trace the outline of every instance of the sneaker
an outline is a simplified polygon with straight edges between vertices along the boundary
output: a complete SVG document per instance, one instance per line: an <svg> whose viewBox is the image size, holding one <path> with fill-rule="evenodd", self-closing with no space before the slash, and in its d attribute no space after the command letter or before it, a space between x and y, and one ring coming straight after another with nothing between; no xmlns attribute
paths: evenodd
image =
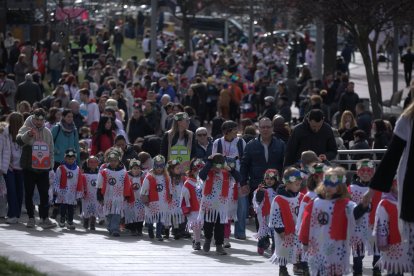
<svg viewBox="0 0 414 276"><path fill-rule="evenodd" d="M235 239L242 240L246 240L246 236L235 236Z"/></svg>
<svg viewBox="0 0 414 276"><path fill-rule="evenodd" d="M5 222L7 224L17 224L18 222L18 218L14 217L12 218L7 218Z"/></svg>
<svg viewBox="0 0 414 276"><path fill-rule="evenodd" d="M191 237L191 233L190 233L186 231L185 231L180 234L182 238L186 239L190 239Z"/></svg>
<svg viewBox="0 0 414 276"><path fill-rule="evenodd" d="M219 255L227 255L227 253L224 249L222 245L216 245L216 254Z"/></svg>
<svg viewBox="0 0 414 276"><path fill-rule="evenodd" d="M48 229L53 228L57 226L57 224L53 222L48 218L46 218L45 220L44 218L42 225L40 226L44 229Z"/></svg>
<svg viewBox="0 0 414 276"><path fill-rule="evenodd" d="M26 225L27 228L34 228L35 226L35 222L36 224L35 218L29 218L29 219Z"/></svg>
<svg viewBox="0 0 414 276"><path fill-rule="evenodd" d="M89 227L89 218L84 218L83 225L84 229L88 229Z"/></svg>
<svg viewBox="0 0 414 276"><path fill-rule="evenodd" d="M205 239L205 241L203 247L203 251L205 252L209 252L210 250L211 243L211 239Z"/></svg>
<svg viewBox="0 0 414 276"><path fill-rule="evenodd" d="M162 241L165 239L161 236L158 236L156 237L158 241Z"/></svg>
<svg viewBox="0 0 414 276"><path fill-rule="evenodd" d="M303 267L299 264L294 264L293 267L293 271L294 275L304 275L304 271Z"/></svg>
<svg viewBox="0 0 414 276"><path fill-rule="evenodd" d="M154 233L153 229L148 229L148 235L150 239L154 239Z"/></svg>
<svg viewBox="0 0 414 276"><path fill-rule="evenodd" d="M76 227L75 226L73 223L74 222L68 222L67 229L71 230L75 230Z"/></svg>
<svg viewBox="0 0 414 276"><path fill-rule="evenodd" d="M257 250L258 254L262 256L264 255L264 250L265 252L264 248L258 247Z"/></svg>
<svg viewBox="0 0 414 276"><path fill-rule="evenodd" d="M65 226L65 222L63 221L59 221L58 225L60 226L58 227L64 228Z"/></svg>
<svg viewBox="0 0 414 276"><path fill-rule="evenodd" d="M120 237L120 233L118 232L112 232L112 236L115 237Z"/></svg>

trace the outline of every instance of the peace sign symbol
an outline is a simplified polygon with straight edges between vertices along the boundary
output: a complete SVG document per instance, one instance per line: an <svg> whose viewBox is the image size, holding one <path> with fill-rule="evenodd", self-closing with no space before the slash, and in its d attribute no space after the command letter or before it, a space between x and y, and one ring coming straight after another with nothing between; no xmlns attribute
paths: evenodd
<svg viewBox="0 0 414 276"><path fill-rule="evenodd" d="M69 179L73 178L73 173L69 171L68 173L67 171L67 178Z"/></svg>
<svg viewBox="0 0 414 276"><path fill-rule="evenodd" d="M116 179L114 178L110 178L108 181L109 185L114 186L116 183Z"/></svg>
<svg viewBox="0 0 414 276"><path fill-rule="evenodd" d="M317 217L318 221L321 225L327 225L329 222L329 214L326 212L320 212Z"/></svg>
<svg viewBox="0 0 414 276"><path fill-rule="evenodd" d="M91 180L91 186L94 187L96 186L96 180Z"/></svg>
<svg viewBox="0 0 414 276"><path fill-rule="evenodd" d="M296 215L296 217L299 213L299 206L296 206L294 211Z"/></svg>
<svg viewBox="0 0 414 276"><path fill-rule="evenodd" d="M162 192L163 190L163 185L161 184L157 184L157 192Z"/></svg>

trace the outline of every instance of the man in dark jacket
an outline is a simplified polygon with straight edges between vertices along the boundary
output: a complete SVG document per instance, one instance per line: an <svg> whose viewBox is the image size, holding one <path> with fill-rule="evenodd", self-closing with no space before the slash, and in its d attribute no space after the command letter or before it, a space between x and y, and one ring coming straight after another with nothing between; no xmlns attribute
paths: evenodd
<svg viewBox="0 0 414 276"><path fill-rule="evenodd" d="M355 115L355 108L357 104L359 101L359 97L357 93L355 93L354 88L354 84L353 82L349 82L347 87L345 91L340 97L338 105L339 107L339 111L341 115L345 110L349 110L350 111Z"/></svg>
<svg viewBox="0 0 414 276"><path fill-rule="evenodd" d="M323 112L319 109L313 109L308 114L303 121L303 122L297 125L292 132L287 145L284 165L287 166L293 165L299 161L302 151L311 150L318 154L321 160L331 160L335 158L337 154L337 146L333 132L330 126L324 122L324 117Z"/></svg>
<svg viewBox="0 0 414 276"><path fill-rule="evenodd" d="M260 119L266 117L272 120L274 116L275 114L276 116L277 112L275 104L275 100L273 96L268 96L264 98L265 109L259 118Z"/></svg>
<svg viewBox="0 0 414 276"><path fill-rule="evenodd" d="M133 148L133 147L128 146L126 140L124 136L120 135L117 135L115 139L115 146L120 148L121 150L122 148L123 153L121 161L124 165L128 171L129 168L129 160L132 159L138 159L138 155Z"/></svg>
<svg viewBox="0 0 414 276"><path fill-rule="evenodd" d="M259 129L260 135L248 143L245 148L243 156L241 160L241 166L240 170L241 176L241 185L243 186L248 184L251 191L255 190L263 180L264 172L270 168L277 169L281 175L283 171L283 162L285 154L285 143L281 140L272 136L273 125L271 120L268 117L260 119L259 124Z"/></svg>
<svg viewBox="0 0 414 276"><path fill-rule="evenodd" d="M33 82L32 75L30 74L26 74L25 76L25 80L23 83L19 84L17 90L16 94L15 99L16 104L21 103L19 102L25 101L29 102L31 106L32 106L34 102L40 102L42 99L42 94L39 85Z"/></svg>
<svg viewBox="0 0 414 276"><path fill-rule="evenodd" d="M195 131L197 144L196 147L196 152L195 157L203 160L206 162L208 157L212 154L212 149L213 143L211 137L208 137L208 133L206 128L204 127L200 127Z"/></svg>
<svg viewBox="0 0 414 276"><path fill-rule="evenodd" d="M358 103L355 108L357 117L356 116L357 123L357 127L362 130L368 135L372 132L371 131L373 119L372 113L366 110L364 103Z"/></svg>

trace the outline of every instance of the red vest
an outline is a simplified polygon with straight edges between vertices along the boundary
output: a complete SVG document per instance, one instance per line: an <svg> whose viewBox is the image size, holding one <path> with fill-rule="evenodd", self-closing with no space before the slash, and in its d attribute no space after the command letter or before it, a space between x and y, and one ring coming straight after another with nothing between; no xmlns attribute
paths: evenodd
<svg viewBox="0 0 414 276"><path fill-rule="evenodd" d="M382 205L385 209L388 214L389 220L388 227L389 225L388 243L391 244L397 244L401 243L401 236L398 227L398 212L397 207L393 203L388 200L384 199L382 202Z"/></svg>
<svg viewBox="0 0 414 276"><path fill-rule="evenodd" d="M284 225L285 231L284 231L286 235L293 234L295 231L295 225L292 213L289 204L289 202L283 198L279 196L278 195L275 199L275 200L278 204L280 208L280 212L282 217L282 220Z"/></svg>
<svg viewBox="0 0 414 276"><path fill-rule="evenodd" d="M149 202L152 202L159 201L159 198L157 189L157 185L155 177L152 174L148 173L147 176L149 183ZM170 190L170 185L169 187L170 181L168 177L165 177L166 181L166 192L165 197L166 202L171 203L172 200Z"/></svg>
<svg viewBox="0 0 414 276"><path fill-rule="evenodd" d="M222 188L221 192L221 196L225 198L227 198L229 191L229 174L227 170L222 169L221 172L222 172L223 180ZM213 182L214 184L215 172L212 170L210 170L208 174L208 176L207 180L205 184L204 191L204 195L210 195L212 192Z"/></svg>
<svg viewBox="0 0 414 276"><path fill-rule="evenodd" d="M268 216L270 213L270 209L271 207L269 198L268 193L268 192L266 189L264 192L264 201L262 207L262 217Z"/></svg>
<svg viewBox="0 0 414 276"><path fill-rule="evenodd" d="M375 221L375 218L376 210L382 197L382 192L378 191L375 190L374 193L371 203L371 210L369 216L369 223L370 225L374 225Z"/></svg>
<svg viewBox="0 0 414 276"><path fill-rule="evenodd" d="M61 170L60 189L66 189L67 185L67 171L64 165L60 165L59 168ZM78 174L78 178L76 190L77 192L81 192L85 190L86 183L82 173L81 172L79 168Z"/></svg>
<svg viewBox="0 0 414 276"><path fill-rule="evenodd" d="M335 202L333 211L331 227L330 231L330 235L333 240L346 240L347 234L348 222L346 214L346 206L349 202L351 200L344 198L346 199L339 199Z"/></svg>
<svg viewBox="0 0 414 276"><path fill-rule="evenodd" d="M186 210L188 211L183 213L195 212L198 212L199 210L199 203L197 198L196 191L195 187L187 180L184 184L184 188L185 186L188 190L190 194L190 205L189 210ZM182 206L183 209L188 208L185 203L184 198L181 206ZM188 178L190 179L194 181L196 180L194 179Z"/></svg>

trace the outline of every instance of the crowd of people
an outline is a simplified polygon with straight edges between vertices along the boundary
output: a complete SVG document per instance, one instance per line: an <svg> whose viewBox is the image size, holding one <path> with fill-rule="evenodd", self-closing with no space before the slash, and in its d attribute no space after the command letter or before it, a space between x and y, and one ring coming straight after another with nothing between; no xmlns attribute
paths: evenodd
<svg viewBox="0 0 414 276"><path fill-rule="evenodd" d="M96 59L72 59L83 51L73 47L65 49L58 42L38 43L35 48L14 38L12 45L0 41L6 57L0 67L0 217L7 217L6 223L15 224L21 219L23 202L29 218L25 225L31 229L37 225L47 229L57 227L76 229L74 219L78 205L84 228L94 231L98 222L105 223L110 236L118 237L123 231L142 237L144 224L149 238L161 241L173 235L175 239L192 237L193 249L209 252L214 237L217 254L225 255L230 247L231 226L234 222L234 239L246 240L246 218L255 217L258 242L256 251L261 255L270 248L272 255L271 261L280 266L280 275L288 275L286 264L294 264L294 272L315 275L341 275L347 272L349 256L352 251L354 275L362 275L362 261L366 252L374 254L373 273L380 276L382 268L395 275L413 271L414 264L406 253L414 250L394 223L398 220L397 199L401 194L403 175L395 181L373 185L384 192L383 196L368 189L376 167L370 155L356 154L351 159L358 160L355 177L348 180L346 170L330 162L337 158L337 149L382 149L392 146L402 150L402 141L395 142L395 134L404 136L404 142L411 141L405 128L394 128L395 120L374 119L366 105L361 102L345 67L328 75L323 81L312 79L314 44L307 38L288 37L272 45L266 42L256 42L252 64L247 62L247 45L237 42L227 45L202 34L194 34L192 41L195 51L187 54L177 40L159 37L156 60L132 57L124 62L120 57L120 45L115 56L111 47L100 47L88 38L96 54ZM286 61L292 56L288 46L293 42L298 44L297 62L301 64L297 77L297 86L288 86ZM408 103L402 118L412 118L414 103ZM294 102L299 110L299 118L292 118L291 107ZM395 165L395 160L385 154L384 158ZM40 222L34 218L37 204ZM48 86L53 90L49 96L45 90ZM405 220L411 222L411 216L407 215ZM370 239L373 230L376 240ZM202 230L205 238L201 244Z"/></svg>

